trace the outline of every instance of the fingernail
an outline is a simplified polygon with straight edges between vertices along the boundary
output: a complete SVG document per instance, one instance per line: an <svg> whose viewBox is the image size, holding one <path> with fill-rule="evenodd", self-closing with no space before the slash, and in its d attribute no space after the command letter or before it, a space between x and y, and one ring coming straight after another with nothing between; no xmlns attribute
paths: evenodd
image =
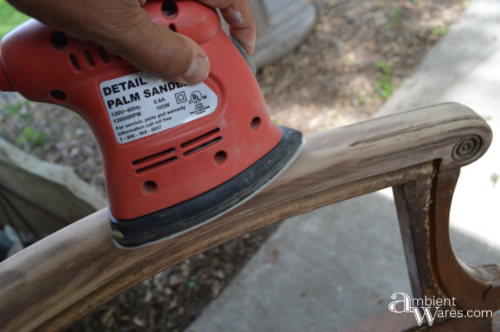
<svg viewBox="0 0 500 332"><path fill-rule="evenodd" d="M196 56L196 57L193 61L188 70L182 77L185 81L191 84L196 84L202 82L208 75L210 69L210 65L208 59L200 56Z"/></svg>

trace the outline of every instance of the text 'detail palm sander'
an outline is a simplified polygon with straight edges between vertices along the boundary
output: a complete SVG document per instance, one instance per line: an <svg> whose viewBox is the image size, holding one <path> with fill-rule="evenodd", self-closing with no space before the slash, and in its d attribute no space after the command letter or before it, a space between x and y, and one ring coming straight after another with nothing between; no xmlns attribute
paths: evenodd
<svg viewBox="0 0 500 332"><path fill-rule="evenodd" d="M272 122L259 87L250 66L251 61L236 40L224 33L216 10L194 1L148 1L143 8L155 22L191 38L203 48L209 58L211 66L210 74L204 82L196 85L188 85L167 81L138 70L125 61L93 43L76 40L35 20L30 20L13 31L1 40L0 91L17 91L29 100L56 104L69 108L85 119L92 129L103 155L107 190L109 201L109 215L113 239L119 247L134 248L154 243L180 234L215 218L248 199L267 184L289 165L298 154L302 144L302 134L295 130L278 126Z"/></svg>

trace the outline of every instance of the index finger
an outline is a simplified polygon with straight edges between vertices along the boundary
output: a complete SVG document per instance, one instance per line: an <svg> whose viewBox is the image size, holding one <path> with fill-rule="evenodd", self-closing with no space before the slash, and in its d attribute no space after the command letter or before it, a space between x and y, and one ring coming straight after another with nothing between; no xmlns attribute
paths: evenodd
<svg viewBox="0 0 500 332"><path fill-rule="evenodd" d="M252 10L248 0L198 0L198 1L211 7L220 9L220 11L224 19L228 24L230 28L230 34L234 36L241 44L245 49L248 55L252 54L255 46L256 30L256 25Z"/></svg>

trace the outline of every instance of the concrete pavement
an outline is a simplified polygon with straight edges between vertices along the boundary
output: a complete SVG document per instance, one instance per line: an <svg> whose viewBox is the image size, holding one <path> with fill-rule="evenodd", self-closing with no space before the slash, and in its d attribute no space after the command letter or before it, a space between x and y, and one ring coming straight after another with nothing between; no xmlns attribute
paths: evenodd
<svg viewBox="0 0 500 332"><path fill-rule="evenodd" d="M379 192L349 200L289 219L270 238L224 291L187 330L195 332L292 331L336 331L386 308L394 292L411 293L393 199L389 188ZM451 233L454 249L459 257L472 264L500 263L500 178L494 186L495 173L500 177L500 146L498 136L500 132L500 2L496 0L473 0L463 17L429 53L416 73L404 83L379 112L383 114L444 101L457 101L469 106L485 118L492 128L495 136L489 152L477 162L462 169L451 213Z"/></svg>
<svg viewBox="0 0 500 332"><path fill-rule="evenodd" d="M442 102L453 101L469 106L486 120L493 130L493 142L485 156L469 166L462 168L460 177L454 197L451 214L451 222L452 226L490 245L500 247L500 210L498 206L500 199L500 1L492 0L474 0L463 15L463 19L452 27L447 35L426 56L418 71L405 81L397 91L379 111L379 115L389 114L398 111L402 111L420 106ZM495 175L499 177L495 186L493 179Z"/></svg>

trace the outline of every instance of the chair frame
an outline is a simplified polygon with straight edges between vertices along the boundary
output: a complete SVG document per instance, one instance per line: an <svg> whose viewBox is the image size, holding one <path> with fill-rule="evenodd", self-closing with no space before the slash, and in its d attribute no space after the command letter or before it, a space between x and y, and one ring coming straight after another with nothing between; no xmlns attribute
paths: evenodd
<svg viewBox="0 0 500 332"><path fill-rule="evenodd" d="M496 265L472 267L462 262L454 255L449 236L449 211L460 168L478 159L485 153L492 141L492 131L481 117L465 106L453 103L445 103L373 119L307 137L307 144L298 159L271 184L250 200L220 218L172 239L137 250L121 250L114 245L110 234L107 209L99 211L39 241L0 264L0 331L60 331L134 285L196 254L263 226L324 206L389 187L393 188L412 289L414 297L456 298L456 310L500 310L500 267ZM433 324L419 327L412 314L395 314L387 310L349 327L344 331L464 331L487 332L500 325L489 318L436 319Z"/></svg>

